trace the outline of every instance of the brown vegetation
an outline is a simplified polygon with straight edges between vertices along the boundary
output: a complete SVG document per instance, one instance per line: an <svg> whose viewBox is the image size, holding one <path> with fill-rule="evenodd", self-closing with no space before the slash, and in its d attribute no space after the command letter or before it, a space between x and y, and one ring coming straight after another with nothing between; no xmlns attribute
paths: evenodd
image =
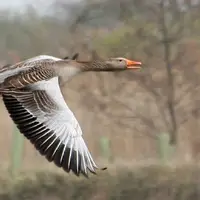
<svg viewBox="0 0 200 200"><path fill-rule="evenodd" d="M124 200L122 199L131 200L161 200L159 199L168 200L177 200L200 199L200 192L199 187L200 181L199 177L200 171L198 167L187 165L189 166L175 167L166 167L156 166L137 168L134 169L120 168L115 169L111 168L110 173L104 173L97 176L91 176L90 179L80 178L76 178L73 176L63 175L62 173L42 172L27 172L22 174L16 179L12 180L1 175L0 180L0 199L7 200L19 200L23 199L36 200L44 200L48 199L53 200L80 200L84 199L97 200Z"/></svg>
<svg viewBox="0 0 200 200"><path fill-rule="evenodd" d="M76 52L80 52L80 59L91 59L97 56L101 57L120 56L141 60L144 64L142 70L135 72L111 73L89 73L75 77L63 90L66 100L80 122L84 133L84 137L97 163L103 164L108 161L103 159L99 140L102 136L106 136L110 141L110 145L112 158L110 162L116 163L121 161L134 164L140 162L152 162L157 161L159 155L158 146L158 139L161 133L165 132L169 135L171 144L177 148L171 162L198 161L200 151L199 122L200 100L199 65L200 61L199 56L200 52L199 35L200 29L199 25L200 1L195 6L189 1L159 1L152 1L151 5L147 0L140 1L122 0L108 0L95 2L87 1L83 4L72 4L64 5L59 1L53 6L55 13L61 6L64 11L50 17L46 16L40 17L34 9L29 8L26 13L20 16L8 17L9 13L3 11L0 23L0 59L2 65L17 62L17 59L25 59L40 54L48 54L61 57L70 56ZM10 162L10 152L12 139L13 125L1 101L0 124L1 129L0 136L0 158L5 162L1 163L3 168L8 166ZM34 169L44 167L55 167L40 156L29 142L25 140L25 148L23 160L23 168L29 168ZM65 15L68 9L69 16ZM63 192L65 187L62 186ZM139 180L136 184L140 184Z"/></svg>

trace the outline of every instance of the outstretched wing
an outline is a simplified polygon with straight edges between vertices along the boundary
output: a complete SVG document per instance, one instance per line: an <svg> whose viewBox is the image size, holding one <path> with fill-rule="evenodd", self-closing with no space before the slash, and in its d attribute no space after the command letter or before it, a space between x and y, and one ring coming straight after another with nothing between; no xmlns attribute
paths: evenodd
<svg viewBox="0 0 200 200"><path fill-rule="evenodd" d="M19 90L13 91L8 90L3 92L3 101L11 117L22 134L34 144L36 149L50 161L53 161L58 167L62 167L65 171L69 172L71 169L77 176L81 173L87 176L88 170L94 173L97 167L82 137L82 131L75 117L66 104L60 90L58 83L58 77L55 77L47 81L41 82L32 86L31 91L23 91Z"/></svg>

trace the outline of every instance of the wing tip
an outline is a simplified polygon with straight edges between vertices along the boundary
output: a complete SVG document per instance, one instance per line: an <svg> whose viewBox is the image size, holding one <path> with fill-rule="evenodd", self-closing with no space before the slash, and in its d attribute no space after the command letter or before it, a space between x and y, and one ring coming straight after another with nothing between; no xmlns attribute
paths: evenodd
<svg viewBox="0 0 200 200"><path fill-rule="evenodd" d="M78 137L77 141L78 145L77 144L78 149L76 150L73 148L67 147L67 144L64 144L64 142L57 138L53 131L52 131L45 126L45 124L38 122L36 117L35 117L24 108L17 100L17 99L10 94L8 96L5 94L4 98L6 98L5 104L10 106L10 100L14 101L15 105L20 105L20 111L26 112L30 115L31 119L31 123L25 124L23 120L18 120L19 116L15 115L18 110L12 111L10 116L13 117L13 121L17 122L17 126L21 133L23 133L26 138L31 142L40 153L42 155L46 157L47 161L55 163L57 167L62 168L68 173L71 171L77 176L83 175L84 177L89 178L89 172L95 175L97 175L96 169L99 169L94 162L84 141L82 137ZM36 123L37 126L32 127L33 123ZM69 158L70 159L69 166L68 164ZM72 156L69 156L70 152Z"/></svg>

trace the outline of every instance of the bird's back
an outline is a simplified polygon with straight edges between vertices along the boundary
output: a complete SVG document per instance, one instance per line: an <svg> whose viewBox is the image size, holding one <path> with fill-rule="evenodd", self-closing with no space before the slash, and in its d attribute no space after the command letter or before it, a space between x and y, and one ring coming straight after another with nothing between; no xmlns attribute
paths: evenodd
<svg viewBox="0 0 200 200"><path fill-rule="evenodd" d="M20 85L20 79L22 82L27 80L25 76L28 76L30 79L32 75L37 76L38 76L38 81L39 81L44 78L45 79L44 75L45 76L46 74L47 78L51 75L52 75L53 71L49 72L46 70L44 69L47 69L48 63L49 65L52 63L58 61L63 59L61 59L56 57L45 55L41 55L34 57L17 63L13 65L7 66L6 66L0 69L0 82L1 86L3 85L7 85L8 81L13 80L11 81L17 82L17 80ZM35 82L35 80L31 80L34 82ZM24 77L24 81L23 79Z"/></svg>

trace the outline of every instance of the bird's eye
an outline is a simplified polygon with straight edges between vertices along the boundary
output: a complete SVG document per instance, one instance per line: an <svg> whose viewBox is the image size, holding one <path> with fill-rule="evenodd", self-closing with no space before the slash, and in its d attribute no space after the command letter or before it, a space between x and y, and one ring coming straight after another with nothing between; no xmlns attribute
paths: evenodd
<svg viewBox="0 0 200 200"><path fill-rule="evenodd" d="M124 60L120 59L119 62L122 62Z"/></svg>

